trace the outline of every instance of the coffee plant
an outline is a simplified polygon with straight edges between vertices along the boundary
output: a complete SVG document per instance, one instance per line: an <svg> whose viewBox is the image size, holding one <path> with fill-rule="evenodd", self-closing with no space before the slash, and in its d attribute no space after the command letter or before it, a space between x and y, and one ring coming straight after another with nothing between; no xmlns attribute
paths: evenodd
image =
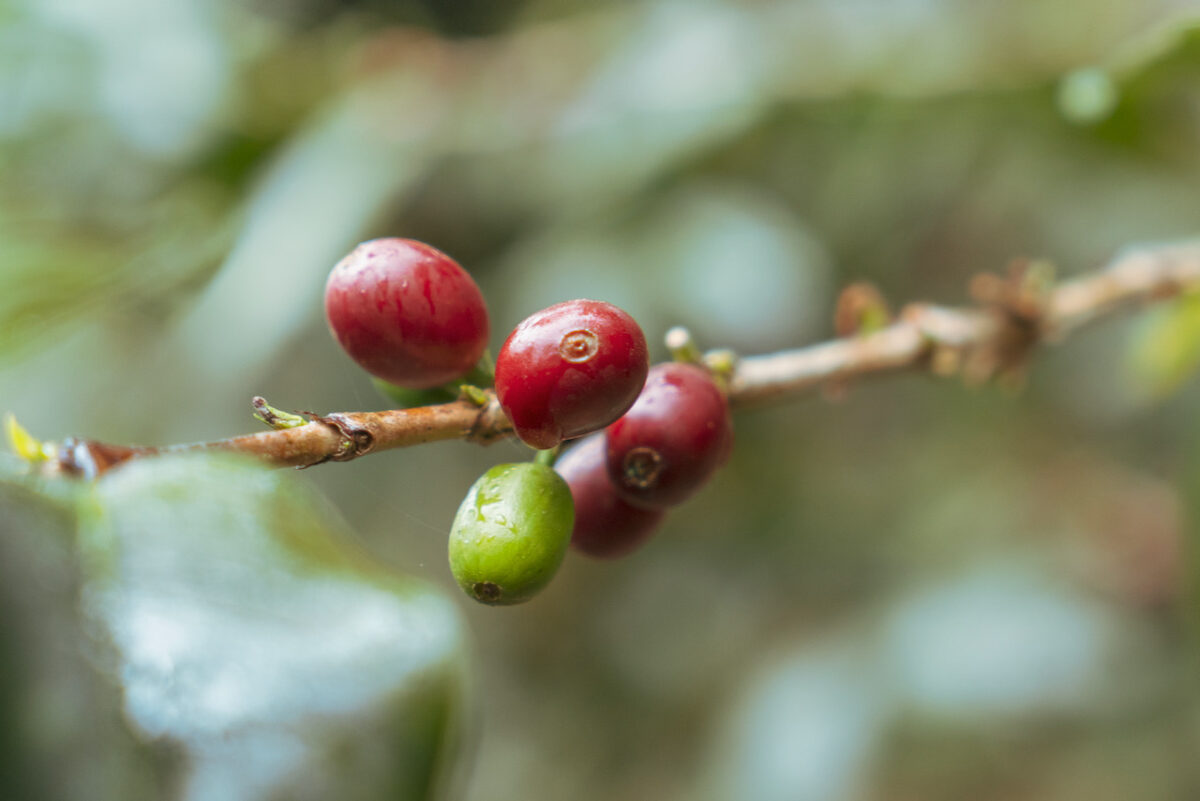
<svg viewBox="0 0 1200 801"><path fill-rule="evenodd" d="M308 682L350 682L344 690L361 705L399 681L442 682L453 644L440 609L397 641L358 636L341 647L332 632L353 630L362 613L406 618L426 601L333 533L341 526L290 481L260 465L310 467L451 437L487 443L513 434L532 446L529 461L495 465L470 487L447 531L449 570L465 594L481 604L505 606L527 602L550 585L570 546L586 557L628 557L664 524L665 513L700 492L735 448L730 407L780 400L877 372L907 369L962 376L971 382L1013 379L1023 373L1037 346L1126 306L1162 300L1200 288L1200 248L1190 243L1138 248L1097 272L1057 284L1036 264L974 281L978 307L959 309L912 303L893 318L877 290L859 283L846 289L836 310L841 339L774 354L743 356L721 349L702 353L685 328L670 329L665 340L675 360L648 367L646 337L628 313L600 300L569 300L532 314L504 342L493 370L484 352L489 318L481 294L467 272L442 252L409 239L365 241L331 271L324 300L330 331L352 359L374 376L384 398L418 404L454 394L454 401L373 412L293 413L254 397L255 414L271 431L197 445L160 447L115 445L78 437L42 443L8 415L6 429L11 450L26 466L4 484L11 519L63 520L62 503L76 511L82 557L101 568L82 588L92 624L109 633L121 673L140 675L126 711L143 731L187 741L196 758L214 748L247 748L274 724L267 707L288 706L294 714L325 714L323 705L306 712L302 689ZM388 727L387 739L450 743L457 734L410 696L398 718L359 715L335 748L363 754L334 771L322 767L331 756L325 745L295 741L297 759L271 774L271 785L293 798L323 797L346 770L391 771L373 763L364 739ZM283 635L294 643L315 636L337 658L304 664L262 632L280 614L289 621ZM211 688L235 694L236 722L173 678L183 664ZM161 641L162 631L189 617L203 618L222 632L213 642ZM411 795L409 782L448 782L442 771L420 764L368 784ZM399 671L373 679L354 664L382 647L394 649ZM233 763L197 761L193 782L230 782ZM254 673L228 674L233 652L254 662ZM409 654L406 646L443 638L433 653ZM141 745L121 746L135 762ZM162 791L155 779L146 779L148 794ZM187 535L177 530L177 519L190 519ZM224 606L220 598L239 598L237 610ZM564 440L571 446L554 469ZM209 732L206 716L221 722Z"/></svg>
<svg viewBox="0 0 1200 801"><path fill-rule="evenodd" d="M0 801L491 800L823 801L1197 798L1194 672L1200 643L1190 531L1197 514L1194 375L1200 367L1199 125L1200 37L1189 2L1028 4L716 2L473 4L193 0L14 4L0 17L0 650Z"/></svg>

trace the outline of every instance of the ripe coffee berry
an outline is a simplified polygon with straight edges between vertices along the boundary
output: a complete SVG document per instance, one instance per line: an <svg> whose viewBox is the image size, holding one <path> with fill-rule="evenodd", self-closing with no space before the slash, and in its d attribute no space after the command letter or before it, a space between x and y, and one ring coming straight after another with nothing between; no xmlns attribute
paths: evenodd
<svg viewBox="0 0 1200 801"><path fill-rule="evenodd" d="M554 467L567 482L574 500L575 520L571 540L571 547L593 557L614 558L627 554L643 543L657 529L665 515L664 511L635 508L619 497L607 473L604 434L596 433L582 440L560 458Z"/></svg>
<svg viewBox="0 0 1200 801"><path fill-rule="evenodd" d="M697 491L728 458L732 448L732 426L726 399L705 370L694 365L681 363L664 363L652 368L642 393L629 412L606 429L606 458L609 477L622 498L637 507L660 509L678 504Z"/></svg>
<svg viewBox="0 0 1200 801"><path fill-rule="evenodd" d="M503 345L496 360L495 388L500 403L513 424L518 437L534 448L545 449L601 428L617 419L633 404L647 377L648 352L644 334L630 315L611 304L590 300L571 300L543 309L520 323Z"/></svg>
<svg viewBox="0 0 1200 801"><path fill-rule="evenodd" d="M477 601L492 605L514 604L528 600L550 581L564 558L573 526L572 496L565 481L550 467L532 462L498 465L488 470L471 488L458 510L451 529L448 550L452 572L462 589Z"/></svg>
<svg viewBox="0 0 1200 801"><path fill-rule="evenodd" d="M325 289L325 309L331 333L351 358L372 375L402 387L422 390L452 381L474 366L486 348L489 332L489 319L483 296L472 278L452 259L429 245L407 239L387 238L363 242L333 268Z"/></svg>

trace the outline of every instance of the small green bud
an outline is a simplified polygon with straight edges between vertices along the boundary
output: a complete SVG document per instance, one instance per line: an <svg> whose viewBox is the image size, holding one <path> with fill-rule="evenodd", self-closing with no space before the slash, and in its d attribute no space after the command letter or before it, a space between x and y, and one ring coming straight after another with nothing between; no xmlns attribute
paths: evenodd
<svg viewBox="0 0 1200 801"><path fill-rule="evenodd" d="M54 457L54 447L48 444L44 444L36 439L22 426L18 423L15 416L11 413L6 413L4 417L4 426L11 450L20 458L30 463L45 461Z"/></svg>
<svg viewBox="0 0 1200 801"><path fill-rule="evenodd" d="M479 602L492 605L516 604L530 599L550 581L561 563L570 540L574 522L574 511L571 493L565 481L549 466L531 462L498 465L488 470L471 488L458 510L449 536L449 559L452 572L464 592Z"/></svg>

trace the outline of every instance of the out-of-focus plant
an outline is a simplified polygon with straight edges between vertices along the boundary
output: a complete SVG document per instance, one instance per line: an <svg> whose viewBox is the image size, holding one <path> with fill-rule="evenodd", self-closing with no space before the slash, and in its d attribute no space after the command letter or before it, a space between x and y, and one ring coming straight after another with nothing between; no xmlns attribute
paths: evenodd
<svg viewBox="0 0 1200 801"><path fill-rule="evenodd" d="M490 462L520 459L520 451L428 446L292 476L206 455L133 460L91 486L32 480L7 461L0 502L0 708L0 796L22 798L425 797L440 790L475 799L608 798L1192 798L1195 784L1186 756L1195 710L1189 694L1186 539L1194 407L1194 301L1189 296L1132 321L1098 328L1037 359L1022 400L905 380L882 385L821 380L840 406L790 405L738 414L738 446L727 468L631 559L601 566L570 558L541 598L507 614L455 604L443 539L462 491ZM363 409L376 401L371 385L340 359L320 321L319 288L331 264L361 238L398 234L436 243L470 267L490 301L499 334L536 309L569 297L603 297L629 310L656 343L667 326L685 323L700 341L754 354L826 339L833 287L867 278L891 298L957 298L971 275L1026 254L1052 256L1067 279L1128 243L1178 239L1200 231L1197 10L1192 3L1116 0L1038 4L864 2L526 3L460 4L125 0L91 4L18 1L0 5L0 394L33 432L162 445L239 433L251 392L302 409ZM466 785L445 784L461 722L463 621L474 636L474 774ZM355 544L317 496L329 494L364 539Z"/></svg>

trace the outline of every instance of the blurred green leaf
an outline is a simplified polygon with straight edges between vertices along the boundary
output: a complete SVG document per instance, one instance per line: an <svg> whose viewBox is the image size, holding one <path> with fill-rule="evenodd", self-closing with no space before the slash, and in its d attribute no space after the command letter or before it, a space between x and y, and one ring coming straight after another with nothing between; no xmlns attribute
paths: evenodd
<svg viewBox="0 0 1200 801"><path fill-rule="evenodd" d="M757 672L738 697L719 730L704 776L702 798L716 800L751 798L767 801L831 801L862 796L864 783L877 759L892 712L885 683L863 657L866 649L849 637L774 659Z"/></svg>
<svg viewBox="0 0 1200 801"><path fill-rule="evenodd" d="M204 284L226 251L238 216L228 211L227 198L198 181L160 199L158 208L132 232L107 232L88 225L69 227L29 223L0 199L0 283L0 365L54 341L56 337L107 316L118 319L153 310L160 314Z"/></svg>
<svg viewBox="0 0 1200 801"><path fill-rule="evenodd" d="M226 457L192 455L134 463L99 482L85 512L81 544L87 564L86 613L110 632L118 657L114 667L125 683L127 715L146 736L177 741L191 762L187 796L226 799L274 798L425 799L437 793L445 779L460 710L460 627L452 604L430 588L387 574L347 540L344 528L295 476Z"/></svg>
<svg viewBox="0 0 1200 801"><path fill-rule="evenodd" d="M6 355L29 345L35 338L42 337L83 313L86 307L105 297L115 282L114 272L119 269L119 255L109 243L78 236L69 241L40 240L10 224L0 215L0 236L6 243L0 261L0 355Z"/></svg>
<svg viewBox="0 0 1200 801"><path fill-rule="evenodd" d="M0 798L26 801L91 798L136 801L163 798L168 756L137 741L120 714L121 694L114 678L95 671L89 658L92 643L78 612L80 578L72 544L74 528L70 509L19 485L0 480L0 639L0 775ZM1 464L0 473L11 473Z"/></svg>
<svg viewBox="0 0 1200 801"><path fill-rule="evenodd" d="M1135 378L1155 396L1164 396L1177 390L1200 366L1200 294L1189 294L1165 307L1148 311L1133 342L1130 358L1130 365Z"/></svg>
<svg viewBox="0 0 1200 801"><path fill-rule="evenodd" d="M132 730L123 749L133 755L149 741L187 767L171 773L180 797L191 799L423 799L443 797L451 780L463 699L460 624L452 604L434 589L386 572L347 538L345 528L296 476L227 456L202 454L166 457L127 465L82 491L77 542L82 578L77 592L62 593L57 614L77 629L102 635L98 654L90 654L105 680L120 687L124 714ZM4 538L26 546L70 548L70 536L47 536L39 527L22 525ZM73 726L75 736L108 760L108 733L91 740L90 726ZM46 613L37 598L20 595L29 626ZM71 797L160 798L165 794L122 792ZM119 774L125 782L156 775L144 766ZM70 533L70 516L58 514L59 526ZM20 690L21 682L3 681L6 690ZM69 774L79 760L63 759ZM84 640L75 632L73 648Z"/></svg>

